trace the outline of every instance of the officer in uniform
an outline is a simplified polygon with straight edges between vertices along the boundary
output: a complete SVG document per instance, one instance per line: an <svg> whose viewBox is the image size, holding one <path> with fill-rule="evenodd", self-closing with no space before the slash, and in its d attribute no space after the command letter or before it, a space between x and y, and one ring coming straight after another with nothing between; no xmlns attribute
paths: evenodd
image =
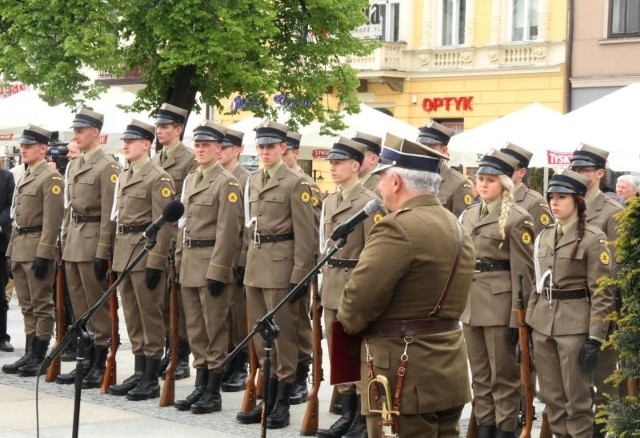
<svg viewBox="0 0 640 438"><path fill-rule="evenodd" d="M222 370L218 367L228 354L228 336L227 319L231 303L235 278L233 270L239 248L238 241L242 226L242 199L238 181L217 162L225 129L211 122L206 122L194 129L195 154L199 167L186 178L181 200L185 206L184 220L180 222L179 245L181 257L180 268L181 290L190 348L193 353L196 372L195 390L184 400L175 401L175 407L179 410L188 410L197 414L209 413L221 410L222 401L220 391L222 380Z"/></svg>
<svg viewBox="0 0 640 438"><path fill-rule="evenodd" d="M327 159L330 163L333 181L338 185L338 191L325 200L320 222L321 226L320 252L327 253L335 243L330 238L331 233L341 224L363 209L370 200L379 198L375 193L363 187L358 178L358 172L367 150L365 144L341 137L333 146ZM369 231L375 222L382 218L382 213L376 213L357 225L353 232L349 234L346 244L328 261L323 270L320 294L327 340L331 345L332 337L331 324L336 318L340 296L357 263ZM358 410L359 405L359 396L356 392L356 386L352 384L337 385L342 409L341 417L328 429L319 429L316 436L327 438L340 438L345 435L366 436L366 419Z"/></svg>
<svg viewBox="0 0 640 438"><path fill-rule="evenodd" d="M24 130L20 141L22 162L29 166L16 185L11 215L14 221L14 227L6 254L11 260L11 269L20 306L23 314L26 338L26 354L13 364L6 364L2 368L5 373L33 376L37 374L46 354L54 326L54 309L53 294L55 246L64 211L63 192L64 187L62 176L47 165L45 158L51 132L34 125L28 125Z"/></svg>
<svg viewBox="0 0 640 438"><path fill-rule="evenodd" d="M612 292L606 289L596 293L599 280L611 275L611 258L607 245L606 235L598 228L585 223L586 206L583 197L587 191L587 178L570 170L566 170L561 174L556 174L550 180L547 195L557 221L557 227L543 230L536 241L536 291L529 299L526 322L532 327L533 350L540 383L540 390L545 401L550 427L554 436L563 436L591 438L593 434L593 415L591 395L591 373L595 367L603 343L607 335L609 323L605 319L615 306Z"/></svg>
<svg viewBox="0 0 640 438"><path fill-rule="evenodd" d="M553 222L548 203L541 194L534 190L528 188L523 182L527 174L530 161L534 153L508 142L501 150L503 152L517 159L518 165L512 177L515 186L514 201L517 205L529 212L534 222L534 229L536 237L544 228L553 226Z"/></svg>
<svg viewBox="0 0 640 438"><path fill-rule="evenodd" d="M367 417L368 437L380 437L380 414L369 411L369 407L380 408L374 395L385 395L379 385L368 385L367 376L388 378L390 391L385 400L389 408L399 403L400 415L393 415L389 427L401 437L430 436L459 437L459 421L463 407L470 399L466 354L463 335L458 320L466 302L475 259L471 240L458 224L454 215L447 211L438 200L437 194L441 179L438 173L442 154L414 142L404 140L382 150L380 167L381 177L379 186L384 205L391 212L372 227L360 256L359 261L345 287L339 303L337 317L347 333L361 333L363 337L361 373L362 379L362 411ZM406 358L404 378L398 379L398 364Z"/></svg>
<svg viewBox="0 0 640 438"><path fill-rule="evenodd" d="M449 167L445 160L443 159L439 173L442 179L442 183L439 192L439 198L442 204L455 215L458 216L468 207L473 203L473 193L471 185L467 179L459 172ZM449 156L448 145L450 138L454 135L454 131L430 119L420 130L417 142L427 146L445 155L447 161Z"/></svg>
<svg viewBox="0 0 640 438"><path fill-rule="evenodd" d="M156 133L159 143L163 146L161 151L155 155L153 161L168 173L173 180L176 190L175 200L180 198L184 180L189 173L194 170L197 164L194 158L194 152L183 143L180 139L185 127L188 114L187 110L168 103L163 103L158 111L156 118ZM179 331L178 356L175 371L175 379L179 380L190 376L190 369L189 358L190 352L183 310L184 306L179 295ZM171 344L167 332L166 337L166 350L161 365L160 372L163 376L169 360L169 348ZM169 295L167 290L165 294L165 323L168 330L169 324ZM177 231L174 227L172 238L176 238Z"/></svg>
<svg viewBox="0 0 640 438"><path fill-rule="evenodd" d="M248 248L245 281L249 319L255 321L274 308L309 272L314 250L313 244L315 236L312 196L309 184L302 176L288 168L281 159L286 151L285 138L288 126L273 122L266 122L256 127L256 140L258 152L264 168L251 174L245 190L245 220L252 238ZM280 330L272 351L271 376L263 376L269 388L265 395L273 409L268 413L267 428L281 428L289 425L289 395L295 378L298 361L298 337L295 326L299 307L298 302L289 302L273 317ZM239 422L247 424L260 422L262 405L248 413L238 413L237 418ZM255 336L257 353L262 357L263 339Z"/></svg>
<svg viewBox="0 0 640 438"><path fill-rule="evenodd" d="M360 169L359 175L363 187L374 192L377 196L381 196L378 190L378 185L380 177L374 170L378 164L382 146L382 138L361 132L357 132L353 140L363 144L367 147L367 151Z"/></svg>
<svg viewBox="0 0 640 438"><path fill-rule="evenodd" d="M164 302L160 297L164 295L165 273L170 240L174 230L166 225L158 231L155 247L148 252L133 269L130 275L121 282L120 289L126 325L135 359L134 373L121 384L110 386L109 393L113 395L126 395L129 400L142 400L159 397L158 372L163 351L165 327L163 312ZM148 155L154 138L154 126L133 119L124 132L124 156L132 165L120 175L112 212L112 219L117 221L116 236L113 261L113 271L122 274L133 254L142 251L143 233L154 220L161 217L164 208L175 196L173 181L167 172L150 160Z"/></svg>
<svg viewBox="0 0 640 438"><path fill-rule="evenodd" d="M104 115L82 108L73 120L74 141L82 154L81 158L70 160L65 177L66 185L65 190L66 210L63 237L64 245L62 257L65 263L65 274L73 310L76 318L83 314L97 302L108 287L107 280L108 261L112 254L112 243L115 236L115 225L110 216L116 182L121 171L120 165L103 151L99 144L100 131L103 125ZM85 375L83 381L83 388L97 388L101 386L105 370L105 362L108 351L108 344L111 334L111 324L108 307L103 305L93 316L87 325L94 336L94 347L86 350L87 359L83 363ZM66 375L58 376L57 383L74 383L75 370L74 370Z"/></svg>

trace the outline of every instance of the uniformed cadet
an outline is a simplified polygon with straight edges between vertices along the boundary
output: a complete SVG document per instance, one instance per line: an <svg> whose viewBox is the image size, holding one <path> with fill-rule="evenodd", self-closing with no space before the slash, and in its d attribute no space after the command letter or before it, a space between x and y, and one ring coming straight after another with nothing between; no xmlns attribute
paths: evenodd
<svg viewBox="0 0 640 438"><path fill-rule="evenodd" d="M390 213L371 228L357 265L345 287L339 303L337 317L347 333L361 333L363 337L361 360L362 394L362 413L367 416L368 437L381 437L381 415L368 408L381 409L376 397L386 392L377 384L369 386L368 374L376 378L387 377L390 391L385 400L389 408L400 405L399 413L388 426L401 437L433 436L459 437L459 421L463 407L470 399L469 385L464 340L458 320L467 300L475 259L471 240L450 212L444 209L437 196L441 178L438 174L442 154L406 139L399 143L386 144L381 155L381 178L379 186L384 205ZM397 379L400 367L404 367L404 379Z"/></svg>
<svg viewBox="0 0 640 438"><path fill-rule="evenodd" d="M587 178L570 170L566 170L561 174L556 174L550 180L547 196L558 225L543 231L535 241L536 291L529 299L526 322L532 327L533 349L541 392L546 404L546 411L553 436L592 438L594 414L592 410L591 385L591 373L595 367L602 344L607 336L608 324L605 318L613 309L614 301L612 292L606 289L596 294L598 280L611 275L611 257L607 245L606 235L598 228L586 223L584 214L587 208L583 198L587 190Z"/></svg>
<svg viewBox="0 0 640 438"><path fill-rule="evenodd" d="M297 326L299 355L295 381L291 389L290 404L295 405L305 402L308 397L307 379L312 359L312 337L311 322L309 317L310 313L311 297L309 291L298 301L300 317L297 322ZM288 167L304 177L309 184L312 196L311 201L314 210L315 228L314 248L318 248L318 234L322 204L322 195L319 187L313 178L306 174L298 164L298 159L300 152L300 144L302 136L297 132L289 131L285 138L287 149L282 159ZM315 266L316 258L315 253L311 263Z"/></svg>
<svg viewBox="0 0 640 438"><path fill-rule="evenodd" d="M55 273L54 262L56 241L63 217L64 205L63 196L64 184L62 176L46 164L45 157L51 132L37 126L29 124L23 131L20 141L22 163L29 165L16 185L11 213L14 225L6 256L11 259L11 271L23 317L26 337L25 355L12 364L6 364L1 368L5 373L32 376L36 375L45 356L53 333L54 319L53 285Z"/></svg>
<svg viewBox="0 0 640 438"><path fill-rule="evenodd" d="M442 181L438 196L442 204L457 217L468 207L473 203L473 193L471 185L467 179L459 172L449 167L445 160L443 160L439 171ZM454 131L430 119L420 130L417 142L432 148L445 155L448 161L449 154L448 145L450 138L454 135Z"/></svg>
<svg viewBox="0 0 640 438"><path fill-rule="evenodd" d="M258 152L264 168L251 174L245 190L245 220L252 237L248 248L246 271L244 282L247 295L247 304L250 321L255 321L274 308L310 271L314 249L313 245L315 233L311 191L308 183L302 176L288 168L281 159L286 151L285 138L288 126L273 122L266 122L256 127L256 140ZM274 317L274 322L280 329L271 353L272 359L271 376L263 376L268 387L266 396L272 409L267 417L267 428L281 428L289 425L289 394L296 375L298 360L298 337L295 327L299 304L295 302L288 302ZM260 422L262 406L258 405L254 410L248 413L238 413L237 418L239 422L247 424ZM263 357L263 339L256 335L254 339L258 356Z"/></svg>
<svg viewBox="0 0 640 438"><path fill-rule="evenodd" d="M379 198L375 193L363 187L358 178L358 173L367 149L364 144L342 137L333 145L327 159L330 163L333 182L338 186L337 192L327 197L324 204L320 222L321 229L320 255L322 256L336 245L330 238L331 233L341 224L363 209L370 200ZM336 318L341 294L357 263L369 231L375 222L382 218L382 212L378 212L359 223L349 235L346 243L327 263L323 269L320 293L327 339L330 345L332 341L332 323ZM350 436L366 436L366 419L358 410L360 403L355 384L342 384L336 386L340 396L340 403L342 407L341 417L328 429L319 429L316 436L327 438Z"/></svg>
<svg viewBox="0 0 640 438"><path fill-rule="evenodd" d="M98 301L108 286L107 279L108 261L112 255L112 247L115 236L115 225L110 216L116 182L121 171L120 165L103 151L99 144L100 131L103 125L104 116L83 107L75 117L71 126L74 131L73 141L82 154L79 158L70 160L65 177L65 206L66 210L63 235L64 244L63 255L66 280L74 314L76 318L82 315ZM104 375L109 340L111 336L111 324L108 306L101 306L88 322L87 327L93 335L93 345L85 350L86 359L83 363L83 388L97 388L101 386ZM56 383L73 383L75 378L75 368L70 374L57 376Z"/></svg>
<svg viewBox="0 0 640 438"><path fill-rule="evenodd" d="M361 132L357 132L355 136L351 139L363 144L368 148L359 172L359 176L363 187L374 192L377 196L381 196L378 188L378 184L380 180L380 176L376 173L374 171L378 163L382 147L382 138Z"/></svg>
<svg viewBox="0 0 640 438"><path fill-rule="evenodd" d="M617 231L618 221L615 215L624 208L618 203L606 197L600 189L600 184L605 174L605 169L609 153L601 149L583 143L572 155L570 165L571 169L587 178L588 182L585 198L586 206L586 223L600 229L606 234L611 254L612 273L618 272L615 260L615 248L613 244L618 235ZM593 374L593 383L597 389L593 401L596 406L607 405L611 399L618 399L619 389L611 382L604 382L616 368L618 359L615 349L609 346L603 350L599 357L597 366ZM594 424L594 437L604 437L603 424ZM617 309L621 306L619 291L615 291ZM609 334L615 329L615 325L609 322Z"/></svg>
<svg viewBox="0 0 640 438"><path fill-rule="evenodd" d="M194 152L183 143L180 139L185 127L188 114L187 110L168 103L163 103L158 111L155 122L156 126L156 135L159 143L163 146L161 151L154 156L153 161L168 173L173 180L176 190L175 199L180 199L184 180L189 173L194 170L197 164L194 158ZM190 353L186 330L185 319L183 311L184 307L179 295L179 331L178 356L175 371L175 379L178 380L190 377L190 370L189 357ZM166 336L165 355L161 364L160 372L163 377L171 353L168 348L171 344L168 332ZM165 292L165 323L168 331L169 325L169 293L168 288ZM171 238L175 239L177 231L174 226L174 234Z"/></svg>
<svg viewBox="0 0 640 438"><path fill-rule="evenodd" d="M243 284L246 261L246 249L248 245L248 232L244 226L241 233L242 237L238 239L240 250L234 266L236 277L236 282L231 284L233 290L231 307L227 321L229 329L229 350L234 349L248 334L246 301ZM240 182L240 190L244 190L246 183L251 172L239 163L244 133L236 130L227 129L221 144L221 148L219 160L220 164ZM247 376L247 367L249 358L247 346L232 359L229 375L220 388L224 392L235 392L244 390ZM244 210L243 213L243 224L244 222ZM246 239L243 245L243 238Z"/></svg>
<svg viewBox="0 0 640 438"><path fill-rule="evenodd" d="M508 142L501 150L503 152L517 159L519 163L512 177L515 186L514 199L515 204L528 211L532 218L534 223L534 229L536 237L544 228L553 226L553 222L548 204L542 195L536 191L528 188L523 182L527 174L530 161L533 155L530 151Z"/></svg>
<svg viewBox="0 0 640 438"><path fill-rule="evenodd" d="M195 390L184 400L177 400L174 405L179 410L188 410L196 414L210 413L221 410L222 402L220 391L223 370L218 367L228 354L228 336L227 319L233 296L233 285L236 279L233 270L239 249L238 241L242 226L242 199L238 181L217 162L226 128L210 122L206 122L194 129L195 156L199 167L186 178L182 194L182 201L185 207L184 219L180 222L179 245L181 258L180 267L181 290L188 335L196 372Z"/></svg>
<svg viewBox="0 0 640 438"><path fill-rule="evenodd" d="M476 267L467 305L461 317L467 347L473 382L474 408L479 437L513 437L517 425L520 395L520 381L518 365L515 360L515 347L518 341L517 303L519 287L518 277L522 273L524 302L527 302L533 280L532 250L534 233L532 219L528 212L513 203L514 186L511 177L518 164L516 159L498 150L480 160L478 172L478 189L482 202L467 209L461 217L462 224L472 237L476 253Z"/></svg>
<svg viewBox="0 0 640 438"><path fill-rule="evenodd" d="M121 282L120 289L125 321L135 360L134 373L121 384L110 386L109 393L113 395L127 395L128 400L142 400L159 397L158 372L163 351L165 328L163 313L165 273L170 240L173 232L170 226L164 226L158 232L155 245L133 269L130 275ZM154 138L154 126L133 119L123 134L124 145L123 150L125 159L131 162L130 168L120 175L111 217L117 224L113 263L113 270L121 274L134 254L139 252L145 243L143 233L152 222L161 216L164 208L174 197L175 193L173 181L167 172L150 160L148 155Z"/></svg>

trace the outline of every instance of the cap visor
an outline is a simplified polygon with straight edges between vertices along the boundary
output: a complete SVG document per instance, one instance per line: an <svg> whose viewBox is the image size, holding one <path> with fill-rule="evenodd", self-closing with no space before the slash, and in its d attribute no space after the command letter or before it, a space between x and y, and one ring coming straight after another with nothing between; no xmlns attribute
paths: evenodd
<svg viewBox="0 0 640 438"><path fill-rule="evenodd" d="M350 156L336 151L331 151L333 152L330 152L326 159L327 160L343 160L352 159L354 158Z"/></svg>
<svg viewBox="0 0 640 438"><path fill-rule="evenodd" d="M213 136L208 135L204 134L196 134L193 138L194 141L200 141L215 142L219 142L219 139Z"/></svg>
<svg viewBox="0 0 640 438"><path fill-rule="evenodd" d="M372 172L372 174L376 174L396 165L396 162L394 161L389 160L381 159L377 165Z"/></svg>
<svg viewBox="0 0 640 438"><path fill-rule="evenodd" d="M27 144L31 145L40 143L36 140L28 137L21 137L20 142L20 144Z"/></svg>
<svg viewBox="0 0 640 438"><path fill-rule="evenodd" d="M479 167L476 173L478 174L499 175L504 175L505 173L501 170L488 166L482 166L480 167Z"/></svg>
<svg viewBox="0 0 640 438"><path fill-rule="evenodd" d="M560 185L552 185L548 188L546 193L577 193L575 189Z"/></svg>
<svg viewBox="0 0 640 438"><path fill-rule="evenodd" d="M146 138L140 135L141 134L133 133L124 133L122 137L121 138L122 140L129 139L144 139Z"/></svg>
<svg viewBox="0 0 640 438"><path fill-rule="evenodd" d="M96 127L84 121L74 121L71 126L72 129L75 128Z"/></svg>
<svg viewBox="0 0 640 438"><path fill-rule="evenodd" d="M579 167L599 167L599 165L593 162L581 159L577 159L570 162L570 168Z"/></svg>
<svg viewBox="0 0 640 438"><path fill-rule="evenodd" d="M269 144L282 143L283 141L282 139L274 137L257 137L255 141L257 145Z"/></svg>
<svg viewBox="0 0 640 438"><path fill-rule="evenodd" d="M155 120L156 125L157 124L169 124L180 123L174 120L162 117L160 117Z"/></svg>

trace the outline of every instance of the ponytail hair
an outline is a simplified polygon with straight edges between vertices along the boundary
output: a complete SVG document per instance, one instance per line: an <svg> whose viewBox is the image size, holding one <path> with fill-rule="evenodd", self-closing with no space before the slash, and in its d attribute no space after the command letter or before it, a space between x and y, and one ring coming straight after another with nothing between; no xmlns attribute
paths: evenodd
<svg viewBox="0 0 640 438"><path fill-rule="evenodd" d="M586 204L583 197L579 195L574 193L572 196L577 207L578 216L577 235L576 242L573 248L571 253L570 260L574 260L579 246L584 236L585 229L586 223Z"/></svg>
<svg viewBox="0 0 640 438"><path fill-rule="evenodd" d="M499 246L501 248L506 238L506 233L505 231L507 222L514 200L514 195L515 187L511 177L504 175L499 175L499 180L503 188L503 191L501 195L502 199L501 206L501 210L498 223L499 227L499 231L502 241Z"/></svg>

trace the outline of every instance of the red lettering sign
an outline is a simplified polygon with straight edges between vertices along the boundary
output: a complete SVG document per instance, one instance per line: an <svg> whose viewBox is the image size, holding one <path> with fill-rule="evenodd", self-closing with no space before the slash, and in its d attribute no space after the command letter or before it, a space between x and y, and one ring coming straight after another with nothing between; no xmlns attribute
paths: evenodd
<svg viewBox="0 0 640 438"><path fill-rule="evenodd" d="M0 87L0 94L4 97L8 97L21 91L26 90L27 86L25 84L21 83L16 83L18 84L10 84L4 87Z"/></svg>
<svg viewBox="0 0 640 438"><path fill-rule="evenodd" d="M313 150L312 151L312 157L313 159L322 158L327 158L330 152L330 150L328 149L315 149Z"/></svg>
<svg viewBox="0 0 640 438"><path fill-rule="evenodd" d="M108 138L108 134L106 134L99 137L99 144L103 145L106 144L107 144Z"/></svg>
<svg viewBox="0 0 640 438"><path fill-rule="evenodd" d="M422 102L422 107L425 112L435 112L443 108L446 111L450 111L454 109L457 111L473 111L472 103L473 99L473 96L460 96L462 97L425 98Z"/></svg>
<svg viewBox="0 0 640 438"><path fill-rule="evenodd" d="M7 141L12 140L13 136L12 132L7 134L0 134L0 140L5 140Z"/></svg>
<svg viewBox="0 0 640 438"><path fill-rule="evenodd" d="M572 155L572 152L559 152L555 151L547 150L548 164L551 166L561 167L570 165L570 159Z"/></svg>

